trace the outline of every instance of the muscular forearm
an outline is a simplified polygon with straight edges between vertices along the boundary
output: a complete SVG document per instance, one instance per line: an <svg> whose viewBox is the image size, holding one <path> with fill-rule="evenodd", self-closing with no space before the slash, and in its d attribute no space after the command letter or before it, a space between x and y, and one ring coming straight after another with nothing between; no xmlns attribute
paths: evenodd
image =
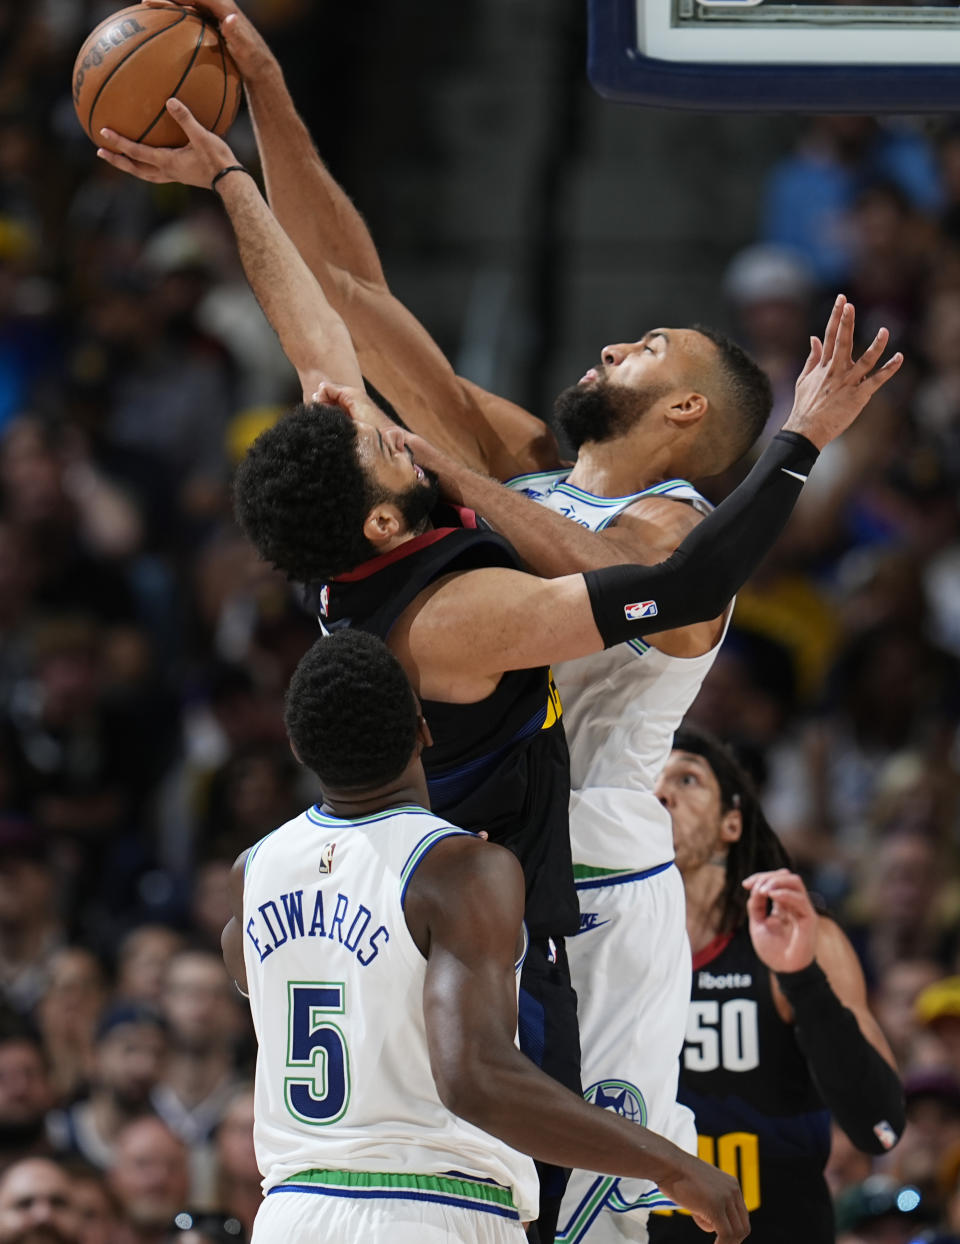
<svg viewBox="0 0 960 1244"><path fill-rule="evenodd" d="M814 963L801 971L776 974L776 980L793 1011L797 1041L806 1056L811 1074L825 1103L842 1129L858 1149L868 1153L880 1154L894 1145L905 1127L905 1112L901 1082L895 1071L863 1034L852 1011L841 1002L821 968Z"/></svg>
<svg viewBox="0 0 960 1244"><path fill-rule="evenodd" d="M362 385L362 378L350 334L341 317L329 304L323 292L259 192L253 179L240 173L230 173L216 185L235 231L241 262L256 297L279 338L286 355L307 387L324 377L341 384Z"/></svg>
<svg viewBox="0 0 960 1244"><path fill-rule="evenodd" d="M664 547L656 547L652 540L644 547L635 532L627 551L600 535L474 471L459 467L450 479L461 503L473 510L509 541L530 570L541 577L550 578L622 564L628 556L631 561L655 563L664 557Z"/></svg>
<svg viewBox="0 0 960 1244"><path fill-rule="evenodd" d="M456 1079L461 1088L445 1101L455 1113L520 1151L549 1164L666 1183L676 1179L692 1160L671 1142L611 1111L598 1109L547 1076L511 1045L477 1067L459 1069Z"/></svg>
<svg viewBox="0 0 960 1244"><path fill-rule="evenodd" d="M385 284L383 273L371 236L355 207L324 166L309 134L292 101L279 65L274 61L245 85L259 149L269 201L274 213L312 271L321 278L325 264L333 263L359 279Z"/></svg>

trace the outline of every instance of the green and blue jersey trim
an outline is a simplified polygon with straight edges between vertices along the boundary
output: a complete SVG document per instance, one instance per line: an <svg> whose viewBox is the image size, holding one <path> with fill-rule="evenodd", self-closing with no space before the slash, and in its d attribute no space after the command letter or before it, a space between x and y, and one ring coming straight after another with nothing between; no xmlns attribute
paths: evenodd
<svg viewBox="0 0 960 1244"><path fill-rule="evenodd" d="M664 872L673 866L674 861L670 860L660 865L641 871L618 869L609 869L579 864L574 864L573 869L575 886L577 891L624 884L637 881L642 881Z"/></svg>
<svg viewBox="0 0 960 1244"><path fill-rule="evenodd" d="M456 836L477 837L471 831L463 830L447 825L440 825L422 838L413 849L407 859L401 872L401 889L400 902L404 906L407 890L415 872L431 849L445 838Z"/></svg>
<svg viewBox="0 0 960 1244"><path fill-rule="evenodd" d="M270 1189L268 1195L293 1192L361 1199L396 1199L426 1201L468 1210L477 1211L515 1220L519 1219L511 1190L492 1181L458 1174L430 1175L384 1172L359 1172L336 1170L312 1169L298 1173Z"/></svg>
<svg viewBox="0 0 960 1244"><path fill-rule="evenodd" d="M626 1213L636 1210L649 1210L655 1208L674 1208L675 1204L655 1187L632 1202L628 1202L620 1195L618 1178L606 1176L597 1178L585 1194L570 1220L559 1229L555 1237L557 1244L581 1244L598 1216L605 1208L615 1213Z"/></svg>
<svg viewBox="0 0 960 1244"><path fill-rule="evenodd" d="M433 813L419 805L406 804L398 805L359 817L341 818L324 813L317 804L306 810L306 817L313 823L328 828L348 828L352 826L370 824L389 819L397 815L421 815L436 819Z"/></svg>

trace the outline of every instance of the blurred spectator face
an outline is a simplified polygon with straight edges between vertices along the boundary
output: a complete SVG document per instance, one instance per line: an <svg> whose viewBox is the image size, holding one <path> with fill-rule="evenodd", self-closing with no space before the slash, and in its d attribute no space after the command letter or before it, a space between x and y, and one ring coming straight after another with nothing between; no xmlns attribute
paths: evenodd
<svg viewBox="0 0 960 1244"><path fill-rule="evenodd" d="M148 1108L150 1094L162 1075L167 1046L165 1035L159 1027L150 1023L119 1023L110 1029L98 1042L95 1054L95 1076L99 1088L111 1094L127 1112Z"/></svg>
<svg viewBox="0 0 960 1244"><path fill-rule="evenodd" d="M213 953L189 951L176 955L169 964L162 1006L164 1015L169 1025L172 1042L178 1048L197 1053L201 1053L230 1041L237 1028L237 1009L230 981L221 957Z"/></svg>
<svg viewBox="0 0 960 1244"><path fill-rule="evenodd" d="M79 1244L77 1221L72 1202L71 1182L65 1172L53 1162L41 1158L24 1160L10 1167L0 1180L0 1244Z"/></svg>
<svg viewBox="0 0 960 1244"><path fill-rule="evenodd" d="M72 1188L72 1198L78 1220L79 1232L79 1244L115 1244L121 1224L119 1207L100 1175L84 1173L73 1177Z"/></svg>
<svg viewBox="0 0 960 1244"><path fill-rule="evenodd" d="M45 1114L53 1104L53 1095L43 1054L37 1043L27 1038L16 1038L0 1043L0 1142L20 1135L26 1144L43 1132Z"/></svg>
<svg viewBox="0 0 960 1244"><path fill-rule="evenodd" d="M871 1002L873 1012L899 1061L904 1065L908 1060L909 1050L918 1036L919 1028L914 1012L914 1004L919 994L942 975L939 965L928 959L912 959L894 963L881 978Z"/></svg>
<svg viewBox="0 0 960 1244"><path fill-rule="evenodd" d="M148 1003L157 1007L161 1003L165 978L171 958L182 947L182 938L172 930L162 925L145 925L133 931L124 939L120 951L116 992L118 997Z"/></svg>
<svg viewBox="0 0 960 1244"><path fill-rule="evenodd" d="M57 952L50 960L48 987L39 1006L38 1018L42 1027L48 1030L60 1024L73 1034L87 1033L96 1026L105 1001L105 988L102 968L96 956L81 947L68 947Z"/></svg>
<svg viewBox="0 0 960 1244"><path fill-rule="evenodd" d="M16 621L28 601L31 572L23 541L16 529L10 523L0 522L0 624Z"/></svg>
<svg viewBox="0 0 960 1244"><path fill-rule="evenodd" d="M59 520L65 510L61 465L56 455L46 444L38 426L33 420L23 419L10 426L0 449L0 480L5 498L7 515L15 524L30 526Z"/></svg>
<svg viewBox="0 0 960 1244"><path fill-rule="evenodd" d="M932 844L923 836L911 834L895 834L884 841L876 855L874 916L885 924L909 928L925 925L929 918L938 883L936 853Z"/></svg>
<svg viewBox="0 0 960 1244"><path fill-rule="evenodd" d="M101 678L101 666L94 633L85 623L74 627L66 623L59 639L53 636L51 646L37 660L37 677L43 699L43 719L50 726L67 726L79 719L85 719L93 713L99 697Z"/></svg>
<svg viewBox="0 0 960 1244"><path fill-rule="evenodd" d="M216 1147L219 1170L229 1179L249 1181L259 1187L260 1175L253 1143L254 1109L254 1093L252 1087L238 1094L228 1108L216 1133Z"/></svg>
<svg viewBox="0 0 960 1244"><path fill-rule="evenodd" d="M202 866L196 874L191 907L192 924L211 945L218 946L223 929L233 915L230 887L231 862L224 860L212 860Z"/></svg>
<svg viewBox="0 0 960 1244"><path fill-rule="evenodd" d="M114 1164L110 1171L111 1184L132 1223L141 1230L163 1230L188 1200L189 1182L188 1153L185 1145L157 1118L144 1118L129 1125L121 1134L117 1141Z"/></svg>
<svg viewBox="0 0 960 1244"><path fill-rule="evenodd" d="M52 873L47 864L41 860L20 854L18 850L5 850L0 840L0 927L18 931L35 925L39 921L44 924L53 914L53 899L54 883Z"/></svg>
<svg viewBox="0 0 960 1244"><path fill-rule="evenodd" d="M922 342L925 354L932 367L939 372L955 372L960 364L960 292L948 289L935 297L929 305Z"/></svg>
<svg viewBox="0 0 960 1244"><path fill-rule="evenodd" d="M960 1142L960 1081L948 1071L931 1070L908 1075L905 1080L907 1125L892 1158L893 1169L900 1180L917 1186L926 1194L936 1195L941 1164L949 1149Z"/></svg>

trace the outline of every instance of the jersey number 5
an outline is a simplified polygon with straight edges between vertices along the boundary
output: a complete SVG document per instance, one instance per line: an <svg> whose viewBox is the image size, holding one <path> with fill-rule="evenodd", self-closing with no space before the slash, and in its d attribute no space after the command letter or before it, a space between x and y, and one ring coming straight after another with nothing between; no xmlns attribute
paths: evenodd
<svg viewBox="0 0 960 1244"><path fill-rule="evenodd" d="M343 983L317 982L288 982L288 1040L287 1071L300 1071L300 1075L287 1075L284 1084L285 1105L294 1117L307 1124L328 1125L343 1117L349 1100L350 1082L349 1058L343 1034L338 1026L325 1017L331 1015L343 1015L345 1008L345 988Z"/></svg>

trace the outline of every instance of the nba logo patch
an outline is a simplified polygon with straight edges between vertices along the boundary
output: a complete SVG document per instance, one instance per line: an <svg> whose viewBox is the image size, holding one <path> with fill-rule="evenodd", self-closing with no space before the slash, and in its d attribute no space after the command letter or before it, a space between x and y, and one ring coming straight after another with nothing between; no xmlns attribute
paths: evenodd
<svg viewBox="0 0 960 1244"><path fill-rule="evenodd" d="M890 1124L885 1120L878 1123L873 1127L873 1131L879 1141L885 1150L890 1150L896 1145L899 1138L897 1134Z"/></svg>
<svg viewBox="0 0 960 1244"><path fill-rule="evenodd" d="M319 599L319 603L321 616L326 617L328 612L329 598L329 586L324 584L321 589Z"/></svg>
<svg viewBox="0 0 960 1244"><path fill-rule="evenodd" d="M624 611L626 619L632 621L655 617L658 613L658 608L655 600L650 600L624 605Z"/></svg>
<svg viewBox="0 0 960 1244"><path fill-rule="evenodd" d="M332 874L333 868L333 860L336 843L331 842L324 845L321 851L321 858L319 866L319 873L326 875Z"/></svg>

